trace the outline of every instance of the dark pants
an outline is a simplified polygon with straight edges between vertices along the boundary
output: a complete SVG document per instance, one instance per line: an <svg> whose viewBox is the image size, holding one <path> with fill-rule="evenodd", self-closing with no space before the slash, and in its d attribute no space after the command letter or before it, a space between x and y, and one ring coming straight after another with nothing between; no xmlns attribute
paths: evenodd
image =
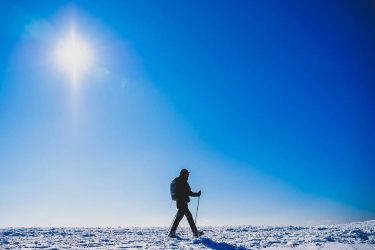
<svg viewBox="0 0 375 250"><path fill-rule="evenodd" d="M184 215L185 215L193 232L193 233L197 232L197 229L193 219L193 217L190 211L189 211L187 203L183 204L177 204L178 210L177 214L171 229L171 232L175 232L176 231L178 226Z"/></svg>

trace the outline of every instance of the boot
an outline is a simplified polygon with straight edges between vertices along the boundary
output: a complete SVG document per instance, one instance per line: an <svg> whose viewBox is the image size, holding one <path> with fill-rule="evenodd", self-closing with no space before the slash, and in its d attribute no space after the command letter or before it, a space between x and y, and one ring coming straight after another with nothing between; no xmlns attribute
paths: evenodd
<svg viewBox="0 0 375 250"><path fill-rule="evenodd" d="M176 238L176 231L170 231L170 234L169 232L168 237L172 238Z"/></svg>
<svg viewBox="0 0 375 250"><path fill-rule="evenodd" d="M194 237L197 238L198 238L204 234L204 232L202 231L198 231L198 229L195 233L194 231Z"/></svg>

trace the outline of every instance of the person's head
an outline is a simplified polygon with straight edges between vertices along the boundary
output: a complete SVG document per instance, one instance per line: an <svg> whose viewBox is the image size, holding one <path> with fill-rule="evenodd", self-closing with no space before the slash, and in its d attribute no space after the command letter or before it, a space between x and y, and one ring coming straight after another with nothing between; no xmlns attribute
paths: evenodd
<svg viewBox="0 0 375 250"><path fill-rule="evenodd" d="M188 179L189 175L190 172L186 169L182 169L180 172L180 176L185 179Z"/></svg>

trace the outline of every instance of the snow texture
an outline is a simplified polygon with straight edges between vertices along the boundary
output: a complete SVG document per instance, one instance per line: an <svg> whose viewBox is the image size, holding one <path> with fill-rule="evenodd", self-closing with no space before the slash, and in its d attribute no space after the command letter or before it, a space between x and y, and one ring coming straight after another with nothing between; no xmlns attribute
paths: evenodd
<svg viewBox="0 0 375 250"><path fill-rule="evenodd" d="M10 228L0 229L0 249L126 249L240 249L334 249L355 249L364 250L375 249L375 220L370 221L337 225L307 227L291 226L276 227L266 226L204 227L205 235L197 239L193 238L189 228L178 228L178 238L173 239L166 237L168 228L139 228L135 227L131 228Z"/></svg>

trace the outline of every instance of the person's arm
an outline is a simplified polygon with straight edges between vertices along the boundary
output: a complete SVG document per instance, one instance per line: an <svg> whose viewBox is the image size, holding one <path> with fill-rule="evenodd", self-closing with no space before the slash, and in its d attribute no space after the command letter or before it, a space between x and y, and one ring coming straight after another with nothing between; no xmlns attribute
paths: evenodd
<svg viewBox="0 0 375 250"><path fill-rule="evenodd" d="M201 195L201 190L198 192L192 192L192 191L189 184L188 183L189 196L196 197L202 196Z"/></svg>
<svg viewBox="0 0 375 250"><path fill-rule="evenodd" d="M192 195L190 196L197 197L201 196L201 190L198 191L200 192L192 192Z"/></svg>

